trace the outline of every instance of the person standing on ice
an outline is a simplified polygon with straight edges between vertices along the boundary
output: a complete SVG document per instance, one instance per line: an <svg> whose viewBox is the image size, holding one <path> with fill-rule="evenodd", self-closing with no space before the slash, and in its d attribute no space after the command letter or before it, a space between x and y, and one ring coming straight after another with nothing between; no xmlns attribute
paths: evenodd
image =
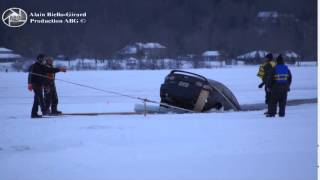
<svg viewBox="0 0 320 180"><path fill-rule="evenodd" d="M62 112L57 110L58 102L58 98L55 83L55 73L47 73L48 79L45 79L44 84L44 98L46 110L46 112L51 114L52 115L58 115L62 113ZM46 57L45 60L46 66L50 68L53 68L53 58L51 57Z"/></svg>
<svg viewBox="0 0 320 180"><path fill-rule="evenodd" d="M271 89L270 101L269 101L267 118L268 117L274 117L276 113L277 109L277 105L279 105L279 117L284 117L285 115L285 111L288 91L290 91L290 86L292 81L292 77L291 73L289 69L284 63L284 61L282 55L280 54L277 58L277 64L274 68L271 74L270 79L268 79L267 84L266 84L269 89Z"/></svg>
<svg viewBox="0 0 320 180"><path fill-rule="evenodd" d="M267 88L266 83L267 79L271 79L270 78L273 68L275 65L273 58L273 54L272 53L268 53L265 57L266 59L265 63L261 64L259 68L259 70L257 76L261 78L262 79L262 83L257 87L262 88L264 85L265 87L265 104L269 105L270 93L270 89ZM264 113L267 114L267 113L268 112Z"/></svg>
<svg viewBox="0 0 320 180"><path fill-rule="evenodd" d="M28 87L29 91L34 91L34 100L31 113L31 118L41 118L42 116L38 114L38 106L40 105L42 113L42 115L46 115L47 114L43 96L43 90L44 82L46 79L47 73L49 73L66 72L66 68L62 67L63 68L51 68L44 65L44 61L45 55L43 54L39 54L35 63L30 66L28 78Z"/></svg>

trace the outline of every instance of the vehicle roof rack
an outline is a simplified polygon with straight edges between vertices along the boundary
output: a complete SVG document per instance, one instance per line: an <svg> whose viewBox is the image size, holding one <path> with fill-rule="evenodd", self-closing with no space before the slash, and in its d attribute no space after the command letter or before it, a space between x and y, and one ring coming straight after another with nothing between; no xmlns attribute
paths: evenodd
<svg viewBox="0 0 320 180"><path fill-rule="evenodd" d="M208 82L208 79L203 76L202 76L198 74L193 73L181 70L172 70L170 73L170 74L179 73L185 74L192 75L196 77L200 78L205 81Z"/></svg>

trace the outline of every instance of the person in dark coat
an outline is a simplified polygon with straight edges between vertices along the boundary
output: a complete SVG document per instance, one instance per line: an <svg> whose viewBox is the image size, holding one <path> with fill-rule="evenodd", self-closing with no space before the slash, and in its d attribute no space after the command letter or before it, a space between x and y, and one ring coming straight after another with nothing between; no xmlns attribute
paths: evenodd
<svg viewBox="0 0 320 180"><path fill-rule="evenodd" d="M45 80L44 93L44 99L46 108L46 112L50 113L52 115L58 115L62 113L60 110L59 112L57 108L58 104L58 98L55 83L55 73L47 73L48 79ZM46 66L50 68L53 68L53 58L51 57L46 57L45 62L46 60Z"/></svg>
<svg viewBox="0 0 320 180"><path fill-rule="evenodd" d="M262 88L264 86L265 86L265 104L269 104L270 94L271 93L269 89L267 89L267 85L266 87L265 85L268 79L270 79L271 74L275 65L273 58L273 54L272 53L268 53L265 57L266 58L266 62L260 66L257 76L261 78L262 79L262 83L257 87ZM264 113L267 114L268 112Z"/></svg>
<svg viewBox="0 0 320 180"><path fill-rule="evenodd" d="M270 79L268 79L267 84L267 88L271 90L270 99L268 107L268 112L267 117L274 117L277 111L277 107L279 104L279 117L284 117L285 115L285 111L287 99L287 94L289 90L290 92L290 86L292 81L292 77L291 73L289 69L284 63L284 61L282 55L280 54L277 58L277 64L274 68L271 74Z"/></svg>
<svg viewBox="0 0 320 180"><path fill-rule="evenodd" d="M43 88L44 82L46 79L47 73L56 73L61 71L64 72L67 70L64 68L51 68L44 65L44 61L45 55L43 54L39 54L35 63L30 66L28 78L28 88L30 91L34 90L34 100L31 113L31 118L41 118L42 116L38 115L38 108L39 104L42 112L42 115L46 115L47 114L43 96Z"/></svg>

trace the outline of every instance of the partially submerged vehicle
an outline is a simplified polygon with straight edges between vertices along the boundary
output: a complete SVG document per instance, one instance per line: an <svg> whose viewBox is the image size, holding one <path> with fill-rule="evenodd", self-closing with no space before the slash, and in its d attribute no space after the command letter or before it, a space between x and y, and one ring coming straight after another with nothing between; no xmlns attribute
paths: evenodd
<svg viewBox="0 0 320 180"><path fill-rule="evenodd" d="M135 106L135 112L142 113L175 113L198 112L206 112L214 110L229 110L240 111L241 109L239 104L236 98L232 92L225 85L221 83L197 74L185 71L177 70L172 70L165 78L164 82L160 88L160 95L161 99L160 106L157 106L137 104ZM158 102L152 102L156 104Z"/></svg>
<svg viewBox="0 0 320 180"><path fill-rule="evenodd" d="M217 81L212 80L200 75L193 73L185 71L177 70L173 70L166 77L164 82L161 86L160 91L161 103L165 108L166 104L194 111L195 112L204 112L209 111L215 109L232 110L237 111L241 110L240 106L236 98L229 88L228 88L223 84Z"/></svg>

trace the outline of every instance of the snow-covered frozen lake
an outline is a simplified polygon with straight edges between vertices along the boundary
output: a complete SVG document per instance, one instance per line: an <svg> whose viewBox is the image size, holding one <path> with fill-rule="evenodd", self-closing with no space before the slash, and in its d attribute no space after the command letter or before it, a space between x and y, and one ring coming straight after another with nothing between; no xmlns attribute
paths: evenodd
<svg viewBox="0 0 320 180"><path fill-rule="evenodd" d="M285 118L265 118L262 111L195 114L183 114L149 115L145 117L140 115L122 116L109 116L55 117L43 119L30 119L30 114L33 97L33 93L27 90L27 73L0 73L0 179L10 180L75 179L86 179L95 180L114 179L121 180L128 179L147 180L151 179L162 180L188 179L197 180L202 179L281 180L285 179L308 180L316 179L317 167L317 104L310 104L287 107L287 113ZM99 88L160 101L159 93L160 85L170 70L164 70L156 71L147 70L143 71L90 71L59 73L58 78ZM56 83L60 101L59 109L65 112L98 112L133 111L134 104L139 102L135 100L117 96L58 81ZM256 86L261 82L256 75L258 66L240 66L232 68L200 69L191 71L222 82L232 90L241 104L260 103L264 101L264 91ZM287 99L317 98L317 67L290 67L293 75L293 83Z"/></svg>

